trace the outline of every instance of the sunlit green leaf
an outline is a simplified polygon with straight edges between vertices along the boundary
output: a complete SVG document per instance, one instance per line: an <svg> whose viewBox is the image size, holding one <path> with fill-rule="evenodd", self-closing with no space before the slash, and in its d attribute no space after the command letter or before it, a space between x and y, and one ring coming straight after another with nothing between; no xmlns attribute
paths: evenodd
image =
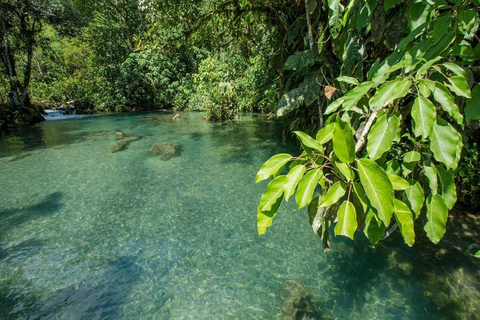
<svg viewBox="0 0 480 320"><path fill-rule="evenodd" d="M428 180L429 187L433 195L437 194L438 190L438 186L437 171L435 166L433 165L429 166L425 165L423 169L424 174Z"/></svg>
<svg viewBox="0 0 480 320"><path fill-rule="evenodd" d="M414 224L412 214L410 210L406 204L396 198L394 201L394 215L398 225L403 238L406 244L411 247L415 241Z"/></svg>
<svg viewBox="0 0 480 320"><path fill-rule="evenodd" d="M352 181L355 179L355 175L353 171L347 164L340 162L336 162L335 164L338 169L343 176L348 180L346 181Z"/></svg>
<svg viewBox="0 0 480 320"><path fill-rule="evenodd" d="M467 79L468 77L466 72L463 68L458 65L454 63L449 62L445 62L444 64L443 62L443 66L454 73L458 76L463 77L461 78Z"/></svg>
<svg viewBox="0 0 480 320"><path fill-rule="evenodd" d="M454 179L454 173L452 169L448 171L440 165L436 167L438 174L439 179L440 177L441 187L441 195L443 196L446 205L448 209L452 209L457 200L457 196L456 187Z"/></svg>
<svg viewBox="0 0 480 320"><path fill-rule="evenodd" d="M276 202L278 198L282 197L284 192L284 184L286 177L282 175L277 177L270 182L265 190L262 195L260 202L259 209L262 211L270 211L272 207Z"/></svg>
<svg viewBox="0 0 480 320"><path fill-rule="evenodd" d="M381 240L385 233L386 229L385 225L383 223L379 218L378 220L376 216L373 211L374 210L369 210L367 213L365 220L365 224L364 233L369 240L372 245L375 245Z"/></svg>
<svg viewBox="0 0 480 320"><path fill-rule="evenodd" d="M346 191L346 186L343 182L339 181L335 183L327 190L326 194L321 198L321 199L319 207L328 207L336 203L341 198L345 195Z"/></svg>
<svg viewBox="0 0 480 320"><path fill-rule="evenodd" d="M289 198L292 196L300 180L302 179L306 169L304 165L298 165L296 166L290 170L286 177L284 184L284 192L285 192L284 196L286 201L288 202Z"/></svg>
<svg viewBox="0 0 480 320"><path fill-rule="evenodd" d="M355 208L353 204L349 201L344 201L341 205L337 212L338 221L334 229L335 235L342 235L350 238L353 240L355 232L357 228L357 217Z"/></svg>
<svg viewBox="0 0 480 320"><path fill-rule="evenodd" d="M360 84L359 83L359 81L355 78L347 76L341 76L336 78L337 81L346 83L356 85Z"/></svg>
<svg viewBox="0 0 480 320"><path fill-rule="evenodd" d="M282 169L287 162L291 160L292 156L289 154L277 154L265 162L260 168L256 176L255 181L256 182L258 182L269 178L270 176L275 175Z"/></svg>
<svg viewBox="0 0 480 320"><path fill-rule="evenodd" d="M372 160L368 159L358 159L358 169L361 183L372 206L376 209L378 216L387 227L389 225L393 210L393 187L385 171Z"/></svg>
<svg viewBox="0 0 480 320"><path fill-rule="evenodd" d="M472 93L472 99L467 100L465 108L465 114L466 122L469 123L472 121L480 119L480 84L478 84L473 88Z"/></svg>
<svg viewBox="0 0 480 320"><path fill-rule="evenodd" d="M403 195L403 201L408 205L410 209L415 215L415 220L419 217L425 198L423 190L421 186L418 182L414 180L410 180L410 188L406 190Z"/></svg>
<svg viewBox="0 0 480 320"><path fill-rule="evenodd" d="M349 110L353 107L357 105L361 98L367 94L369 90L373 87L375 83L370 81L366 82L364 82L360 84L356 87L345 94L343 98L344 98L343 105L343 110Z"/></svg>
<svg viewBox="0 0 480 320"><path fill-rule="evenodd" d="M414 103L412 107L411 114L414 121L414 132L416 137L422 136L423 138L427 138L432 130L436 120L436 111L435 107L431 101L426 98L420 96L416 98Z"/></svg>
<svg viewBox="0 0 480 320"><path fill-rule="evenodd" d="M303 132L299 131L294 131L294 132L300 139L303 145L316 150L320 152L323 152L323 148L322 144L318 142L318 141L311 137L307 134Z"/></svg>
<svg viewBox="0 0 480 320"><path fill-rule="evenodd" d="M407 79L399 81L397 80L388 82L378 89L373 97L369 100L370 109L375 110L384 106L389 103L391 103L397 99L404 97L408 92L412 84L410 80Z"/></svg>
<svg viewBox="0 0 480 320"><path fill-rule="evenodd" d="M350 126L347 122L338 119L335 123L335 127L333 135L333 148L338 159L345 163L351 163L355 158L355 143L353 139L353 132Z"/></svg>
<svg viewBox="0 0 480 320"><path fill-rule="evenodd" d="M471 98L471 94L470 89L467 82L465 78L461 76L453 76L448 78L449 83L448 88L453 92L460 96L466 97L467 98Z"/></svg>
<svg viewBox="0 0 480 320"><path fill-rule="evenodd" d="M376 122L372 127L368 135L367 144L367 149L369 158L373 160L377 160L386 152L391 148L393 142L399 130L400 124L399 119L395 116L382 115Z"/></svg>
<svg viewBox="0 0 480 320"><path fill-rule="evenodd" d="M452 118L456 120L458 124L463 124L463 116L460 114L459 109L455 102L453 97L446 87L440 83L436 82L435 84L435 88L433 92L434 99L439 103L443 110L447 112Z"/></svg>
<svg viewBox="0 0 480 320"><path fill-rule="evenodd" d="M406 180L399 176L394 174L388 174L388 176L392 184L394 190L405 190L409 188L410 186L410 184Z"/></svg>
<svg viewBox="0 0 480 320"><path fill-rule="evenodd" d="M310 203L312 199L317 185L322 173L321 169L315 169L308 172L304 175L303 179L299 182L297 191L295 197L298 209L302 208Z"/></svg>
<svg viewBox="0 0 480 320"><path fill-rule="evenodd" d="M441 119L438 119L437 123L434 126L430 135L430 148L436 160L445 164L448 169L456 169L459 161L463 144L462 141L462 136L449 124Z"/></svg>
<svg viewBox="0 0 480 320"><path fill-rule="evenodd" d="M316 134L316 139L319 143L324 144L331 140L333 136L333 134L335 127L335 123L330 123L318 131L317 136Z"/></svg>
<svg viewBox="0 0 480 320"><path fill-rule="evenodd" d="M429 197L427 201L427 221L424 227L424 231L425 230L429 239L435 244L439 242L443 236L446 230L446 224L448 216L448 210L443 197L438 194Z"/></svg>

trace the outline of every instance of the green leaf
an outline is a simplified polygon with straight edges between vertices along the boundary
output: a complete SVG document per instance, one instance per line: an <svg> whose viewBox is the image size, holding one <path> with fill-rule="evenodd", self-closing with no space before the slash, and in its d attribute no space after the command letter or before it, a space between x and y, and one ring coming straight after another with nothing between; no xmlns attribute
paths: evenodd
<svg viewBox="0 0 480 320"><path fill-rule="evenodd" d="M361 183L370 202L372 207L376 209L378 216L387 227L389 225L393 210L393 187L385 171L372 160L368 159L358 159L358 169Z"/></svg>
<svg viewBox="0 0 480 320"><path fill-rule="evenodd" d="M410 188L410 184L406 180L399 176L394 174L388 174L388 176L392 184L393 188L393 190L405 190L409 188Z"/></svg>
<svg viewBox="0 0 480 320"><path fill-rule="evenodd" d="M296 166L290 170L286 177L284 185L284 192L285 192L284 196L286 201L288 202L289 198L292 196L300 180L302 179L306 169L305 165L298 165Z"/></svg>
<svg viewBox="0 0 480 320"><path fill-rule="evenodd" d="M292 156L289 154L277 154L265 162L260 168L255 178L255 182L259 182L269 178L270 176L275 175L282 169L287 162L291 160Z"/></svg>
<svg viewBox="0 0 480 320"><path fill-rule="evenodd" d="M448 217L448 211L444 199L438 194L430 197L427 201L427 222L424 227L428 237L432 242L436 244L440 241L444 234L446 230L446 225Z"/></svg>
<svg viewBox="0 0 480 320"><path fill-rule="evenodd" d="M422 136L423 138L427 138L432 130L436 120L436 110L434 104L428 99L420 96L416 98L414 103L412 107L411 113L414 123L414 133L416 137Z"/></svg>
<svg viewBox="0 0 480 320"><path fill-rule="evenodd" d="M349 84L358 85L359 83L359 81L355 78L347 76L341 76L336 79L337 81L342 82Z"/></svg>
<svg viewBox="0 0 480 320"><path fill-rule="evenodd" d="M408 21L410 30L412 31L426 22L427 22L429 16L430 10L430 6L421 2L417 2L410 5L409 11L408 14Z"/></svg>
<svg viewBox="0 0 480 320"><path fill-rule="evenodd" d="M452 209L457 200L457 196L456 187L454 179L454 174L453 170L447 170L440 165L435 168L437 168L438 176L440 178L441 186L441 195L443 196L446 205L449 210Z"/></svg>
<svg viewBox="0 0 480 320"><path fill-rule="evenodd" d="M443 62L443 66L454 73L458 76L462 77L465 79L469 78L468 77L466 72L463 68L458 65L454 63L449 62L445 62L444 64Z"/></svg>
<svg viewBox="0 0 480 320"><path fill-rule="evenodd" d="M403 1L401 0L385 0L384 3L384 9L386 13L389 9L390 9L394 7Z"/></svg>
<svg viewBox="0 0 480 320"><path fill-rule="evenodd" d="M463 125L463 116L460 114L458 106L456 105L453 97L444 85L438 82L435 82L435 88L433 92L434 99L441 105L442 109L448 113L458 124Z"/></svg>
<svg viewBox="0 0 480 320"><path fill-rule="evenodd" d="M403 201L408 205L410 209L415 215L415 220L419 217L425 198L423 190L421 186L418 182L414 180L410 180L410 188L406 190L403 195Z"/></svg>
<svg viewBox="0 0 480 320"><path fill-rule="evenodd" d="M369 90L373 87L375 83L371 81L367 81L369 82L364 82L360 84L356 87L348 92L344 95L343 110L349 110L353 107L356 106L360 99L367 94Z"/></svg>
<svg viewBox="0 0 480 320"><path fill-rule="evenodd" d="M472 93L472 99L467 100L464 112L465 112L466 122L469 123L472 121L480 119L480 84L478 84L473 88Z"/></svg>
<svg viewBox="0 0 480 320"><path fill-rule="evenodd" d="M366 212L369 206L369 202L364 190L360 184L356 182L354 182L353 185L354 193L358 198L362 206L363 211Z"/></svg>
<svg viewBox="0 0 480 320"><path fill-rule="evenodd" d="M348 122L343 121L339 119L335 122L335 126L333 136L333 148L338 159L345 163L351 163L355 158L355 143L353 139L353 132Z"/></svg>
<svg viewBox="0 0 480 320"><path fill-rule="evenodd" d="M420 162L421 157L420 153L416 151L412 151L407 153L406 153L403 158L403 161L409 163L417 163L419 160Z"/></svg>
<svg viewBox="0 0 480 320"><path fill-rule="evenodd" d="M279 209L283 199L282 197L283 193L283 184L285 180L285 176L279 176L271 181L263 193L257 210L257 230L260 235L265 233L268 227L270 227Z"/></svg>
<svg viewBox="0 0 480 320"><path fill-rule="evenodd" d="M316 140L323 145L324 144L328 142L332 139L334 130L335 128L335 123L330 123L318 131L317 135L316 136Z"/></svg>
<svg viewBox="0 0 480 320"><path fill-rule="evenodd" d="M438 191L438 185L437 172L436 168L432 163L432 166L425 165L423 169L423 172L427 179L428 179L429 187L433 195L436 195Z"/></svg>
<svg viewBox="0 0 480 320"><path fill-rule="evenodd" d="M294 132L300 139L303 145L310 148L314 149L322 153L323 152L323 148L322 144L318 142L318 141L311 137L307 134L303 132L299 131L294 131Z"/></svg>
<svg viewBox="0 0 480 320"><path fill-rule="evenodd" d="M370 99L369 104L371 110L375 110L384 106L389 103L391 103L395 100L404 97L408 92L412 84L410 80L406 79L401 81L397 80L388 82L378 89L374 96Z"/></svg>
<svg viewBox="0 0 480 320"><path fill-rule="evenodd" d="M420 81L418 85L419 91L419 92L423 97L428 98L430 96L431 92L429 88L425 83L421 82Z"/></svg>
<svg viewBox="0 0 480 320"><path fill-rule="evenodd" d="M394 201L394 214L401 233L404 240L407 245L411 247L415 243L414 223L411 211L406 204L396 198Z"/></svg>
<svg viewBox="0 0 480 320"><path fill-rule="evenodd" d="M470 89L467 82L465 78L461 76L453 76L447 79L451 85L447 85L450 90L455 93L459 96L462 96L466 98L471 98L471 94Z"/></svg>
<svg viewBox="0 0 480 320"><path fill-rule="evenodd" d="M336 111L337 111L337 109L341 107L345 100L345 98L344 96L337 99L328 105L328 106L325 111L325 115L331 114L332 113Z"/></svg>
<svg viewBox="0 0 480 320"><path fill-rule="evenodd" d="M424 63L417 71L416 75L416 79L418 79L422 78L427 71L438 61L442 59L442 57L437 57L435 58L430 60Z"/></svg>
<svg viewBox="0 0 480 320"><path fill-rule="evenodd" d="M369 158L373 160L377 160L386 152L390 149L400 127L400 120L395 116L382 115L376 122L372 127L368 135L367 144L367 149Z"/></svg>
<svg viewBox="0 0 480 320"><path fill-rule="evenodd" d="M286 177L282 175L277 177L270 182L267 187L263 193L260 201L259 210L264 211L270 211L273 206L279 198L283 196L284 190L284 184Z"/></svg>
<svg viewBox="0 0 480 320"><path fill-rule="evenodd" d="M340 162L336 162L335 165L343 176L348 180L346 181L352 181L355 179L355 175L353 171L347 164Z"/></svg>
<svg viewBox="0 0 480 320"><path fill-rule="evenodd" d="M433 153L435 159L440 162L446 165L447 169L456 169L460 158L461 151L463 146L462 137L450 124L439 118L434 126L430 135L430 149Z"/></svg>
<svg viewBox="0 0 480 320"><path fill-rule="evenodd" d="M320 169L315 169L306 173L301 181L299 182L297 191L295 197L298 209L302 208L310 203L313 197L315 190L320 178L323 174Z"/></svg>
<svg viewBox="0 0 480 320"><path fill-rule="evenodd" d="M480 258L480 250L478 251L473 255L475 256L473 257Z"/></svg>
<svg viewBox="0 0 480 320"><path fill-rule="evenodd" d="M335 235L342 235L350 238L353 240L355 232L357 228L357 216L355 208L353 204L349 201L344 201L341 205L337 212L338 221L334 229Z"/></svg>
<svg viewBox="0 0 480 320"><path fill-rule="evenodd" d="M445 14L440 16L435 20L433 29L432 36L435 41L439 41L443 35L447 33L450 29L451 21L451 11L449 11Z"/></svg>
<svg viewBox="0 0 480 320"><path fill-rule="evenodd" d="M369 240L372 245L376 245L383 237L385 233L386 228L382 221L378 219L372 210L368 210L365 220L365 224L364 233Z"/></svg>
<svg viewBox="0 0 480 320"><path fill-rule="evenodd" d="M342 17L341 15L344 8L343 7L340 2L340 0L328 0L327 3L330 10L329 11L329 20L330 32L332 36L333 39L336 39L338 36L342 27Z"/></svg>
<svg viewBox="0 0 480 320"><path fill-rule="evenodd" d="M338 181L331 186L326 193L321 199L319 207L328 207L334 204L341 198L345 195L346 191L346 186L343 182L339 181Z"/></svg>

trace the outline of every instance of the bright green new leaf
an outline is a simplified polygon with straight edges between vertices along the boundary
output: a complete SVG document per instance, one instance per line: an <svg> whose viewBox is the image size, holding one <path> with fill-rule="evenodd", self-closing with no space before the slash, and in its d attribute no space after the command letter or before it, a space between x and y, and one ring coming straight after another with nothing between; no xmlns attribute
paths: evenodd
<svg viewBox="0 0 480 320"><path fill-rule="evenodd" d="M361 183L370 202L372 207L376 209L379 218L381 219L385 226L389 225L393 210L393 202L394 196L393 191L393 187L385 171L372 160L368 159L359 159L357 163Z"/></svg>
<svg viewBox="0 0 480 320"><path fill-rule="evenodd" d="M348 83L349 84L358 85L359 83L359 81L355 78L347 76L341 76L336 79L336 80L340 82Z"/></svg>
<svg viewBox="0 0 480 320"><path fill-rule="evenodd" d="M423 190L421 186L418 182L414 180L410 180L410 188L405 191L402 198L404 202L408 205L410 209L415 215L415 220L419 217L425 198Z"/></svg>
<svg viewBox="0 0 480 320"><path fill-rule="evenodd" d="M318 141L311 137L307 134L303 132L299 131L294 131L294 132L300 139L303 145L310 148L314 149L320 152L323 152L323 148L322 144L318 142Z"/></svg>
<svg viewBox="0 0 480 320"><path fill-rule="evenodd" d="M360 99L367 94L369 90L373 87L375 83L371 81L367 81L360 84L356 87L348 92L344 95L343 110L349 110L353 107L356 106Z"/></svg>
<svg viewBox="0 0 480 320"><path fill-rule="evenodd" d="M442 196L437 194L428 198L427 203L427 222L424 227L428 237L432 242L436 244L440 241L444 234L446 230L446 225L448 217L448 210L444 200Z"/></svg>
<svg viewBox="0 0 480 320"><path fill-rule="evenodd" d="M410 80L406 79L401 81L397 80L388 82L378 89L373 97L369 100L370 109L375 110L393 102L395 100L404 97L408 92L412 84Z"/></svg>
<svg viewBox="0 0 480 320"><path fill-rule="evenodd" d="M419 92L423 97L428 98L430 96L431 92L429 88L425 83L421 82L418 85Z"/></svg>
<svg viewBox="0 0 480 320"><path fill-rule="evenodd" d="M415 243L414 223L411 211L406 204L396 198L394 201L394 215L402 235L406 244L411 247Z"/></svg>
<svg viewBox="0 0 480 320"><path fill-rule="evenodd" d="M416 98L414 103L412 107L411 113L414 123L414 133L416 137L422 136L423 138L427 138L432 130L436 120L436 110L434 104L428 99L420 96Z"/></svg>
<svg viewBox="0 0 480 320"><path fill-rule="evenodd" d="M300 180L302 179L306 169L305 165L298 165L296 166L290 170L286 177L284 185L284 192L285 192L284 196L286 201L288 202L289 198L292 196Z"/></svg>
<svg viewBox="0 0 480 320"><path fill-rule="evenodd" d="M311 201L317 185L321 176L324 175L320 169L315 169L306 173L301 181L299 182L297 191L295 197L298 209L302 208L309 204Z"/></svg>
<svg viewBox="0 0 480 320"><path fill-rule="evenodd" d="M425 165L423 169L424 174L428 180L429 187L431 191L432 194L435 195L438 193L438 185L437 172L436 168L432 163L432 166Z"/></svg>
<svg viewBox="0 0 480 320"><path fill-rule="evenodd" d="M450 90L460 96L462 96L466 98L471 98L471 94L470 89L467 82L465 78L461 76L453 76L447 79L451 85L447 85Z"/></svg>
<svg viewBox="0 0 480 320"><path fill-rule="evenodd" d="M410 183L409 185L408 181L397 175L393 174L388 174L388 176L392 184L394 190L405 190L409 188L410 188Z"/></svg>
<svg viewBox="0 0 480 320"><path fill-rule="evenodd" d="M466 72L463 68L458 65L454 63L449 62L445 62L444 64L443 62L443 66L454 73L458 76L462 77L465 79L469 78L468 77Z"/></svg>
<svg viewBox="0 0 480 320"><path fill-rule="evenodd" d="M452 209L457 200L457 196L456 187L454 179L454 174L453 170L447 171L443 166L439 165L435 168L437 168L438 176L440 178L441 186L441 195L443 196L446 205L449 210Z"/></svg>
<svg viewBox="0 0 480 320"><path fill-rule="evenodd" d="M317 135L316 136L316 140L323 145L332 139L334 130L335 128L335 123L330 123L318 131Z"/></svg>
<svg viewBox="0 0 480 320"><path fill-rule="evenodd" d="M403 161L409 163L417 163L419 160L420 162L421 157L420 153L416 151L411 151L407 153L406 153L403 158Z"/></svg>
<svg viewBox="0 0 480 320"><path fill-rule="evenodd" d="M365 222L364 233L369 240L372 245L376 245L383 237L385 233L386 228L382 221L378 219L373 211L374 210L368 210L365 220Z"/></svg>
<svg viewBox="0 0 480 320"><path fill-rule="evenodd" d="M379 159L382 155L390 149L395 138L399 130L400 126L400 120L395 116L382 115L376 122L372 127L368 135L367 143L367 147L368 155L370 159L375 160Z"/></svg>
<svg viewBox="0 0 480 320"><path fill-rule="evenodd" d="M357 228L357 216L355 208L353 204L349 201L344 201L341 205L337 212L338 221L334 229L335 235L342 235L350 238L353 240L355 232Z"/></svg>
<svg viewBox="0 0 480 320"><path fill-rule="evenodd" d="M353 171L347 164L340 162L336 162L335 164L338 169L343 176L348 180L346 181L352 181L355 179L355 175Z"/></svg>
<svg viewBox="0 0 480 320"><path fill-rule="evenodd" d="M428 70L429 69L437 62L443 58L441 57L437 57L435 58L430 60L424 63L417 71L416 75L416 79L420 79L423 78L424 74L426 74Z"/></svg>
<svg viewBox="0 0 480 320"><path fill-rule="evenodd" d="M458 124L463 125L463 116L460 114L459 109L455 102L453 97L444 85L436 81L435 86L433 93L434 99L439 103L443 110L447 112Z"/></svg>
<svg viewBox="0 0 480 320"><path fill-rule="evenodd" d="M473 88L472 93L472 99L467 100L464 112L465 112L465 117L468 124L472 121L480 119L480 84L478 84Z"/></svg>
<svg viewBox="0 0 480 320"><path fill-rule="evenodd" d="M321 199L319 206L320 207L328 207L334 204L341 198L345 195L346 191L346 186L343 182L339 181L338 181L331 186L326 193Z"/></svg>
<svg viewBox="0 0 480 320"><path fill-rule="evenodd" d="M262 212L266 211L270 211L278 199L283 196L284 190L284 184L286 176L282 175L277 177L270 182L265 190L262 195L260 202L259 208Z"/></svg>
<svg viewBox="0 0 480 320"><path fill-rule="evenodd" d="M260 235L265 233L268 227L270 227L280 207L282 201L283 189L283 185L285 180L285 176L279 176L271 181L262 195L259 205L257 209L257 230Z"/></svg>
<svg viewBox="0 0 480 320"><path fill-rule="evenodd" d="M255 182L259 182L269 178L270 176L275 175L282 169L287 162L291 160L292 156L289 154L277 154L265 162L260 168L255 178Z"/></svg>
<svg viewBox="0 0 480 320"><path fill-rule="evenodd" d="M480 258L480 250L478 251L473 255L475 256L473 257Z"/></svg>
<svg viewBox="0 0 480 320"><path fill-rule="evenodd" d="M353 132L350 126L347 122L338 119L335 125L333 136L333 148L338 159L345 163L351 163L355 158L355 143L353 139Z"/></svg>
<svg viewBox="0 0 480 320"><path fill-rule="evenodd" d="M336 111L341 107L345 100L345 98L344 96L337 99L328 105L328 106L325 111L325 115L327 115L332 113Z"/></svg>
<svg viewBox="0 0 480 320"><path fill-rule="evenodd" d="M447 169L456 169L460 158L461 151L463 146L462 137L450 124L439 118L437 122L434 126L430 135L430 149L433 153L435 159L440 162L446 165Z"/></svg>

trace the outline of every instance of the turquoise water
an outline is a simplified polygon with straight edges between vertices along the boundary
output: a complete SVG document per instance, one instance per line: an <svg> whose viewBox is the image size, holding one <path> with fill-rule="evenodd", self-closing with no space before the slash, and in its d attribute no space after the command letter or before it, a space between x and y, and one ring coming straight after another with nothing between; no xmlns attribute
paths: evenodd
<svg viewBox="0 0 480 320"><path fill-rule="evenodd" d="M292 203L283 207L273 227L263 236L256 235L256 206L266 182L254 185L254 177L260 165L275 152L296 152L295 146L282 144L282 135L271 122L260 116L242 116L239 121L222 125L202 121L199 113L184 113L181 121L171 123L172 113L144 113L146 114L97 116L48 122L0 138L0 318L31 319L264 319L289 318L288 310L296 293L304 299L296 303L298 316L308 313L313 319L476 319L480 311L479 262L470 255L478 250L479 226L474 222L453 224L439 246L433 246L421 238L414 248L407 248L396 233L375 249L368 247L361 233L356 234L358 241L335 239L329 252L324 254L320 241L311 231L305 210L295 211ZM176 144L178 153L167 161L148 154L153 146L161 143ZM120 141L130 141L120 151L112 152ZM126 138L118 139L116 131L128 134Z"/></svg>

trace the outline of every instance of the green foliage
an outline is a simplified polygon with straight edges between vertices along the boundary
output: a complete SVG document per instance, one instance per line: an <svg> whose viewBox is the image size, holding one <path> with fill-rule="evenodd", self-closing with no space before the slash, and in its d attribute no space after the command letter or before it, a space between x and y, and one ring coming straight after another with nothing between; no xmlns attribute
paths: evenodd
<svg viewBox="0 0 480 320"><path fill-rule="evenodd" d="M471 65L475 54L465 49L474 46L472 30L478 30L480 19L473 3L467 2L453 6L448 3L389 1L379 8L377 0L367 3L352 1L345 3L328 1L328 30L332 38L333 54L343 60L337 79L345 92L323 109L323 114L329 115L326 126L318 131L315 139L301 132L294 132L300 139L303 150L302 154L287 161L296 160L290 165L288 175L294 170L295 182L304 174L297 190L297 204L299 208L310 204L309 210L316 210L323 218L321 228L318 232L324 243L328 243L328 233L320 231L335 223L335 235L342 235L353 239L355 231L360 227L373 245L377 244L389 229L396 225L408 246L413 246L416 237L414 223L422 224L427 237L434 243L438 243L444 235L449 211L457 201L457 189L455 185L455 169L464 181L472 182L466 173L478 168L478 150L470 145L464 153L468 162L460 161L465 139L462 135L466 123L478 118L478 86L471 90L472 78ZM403 10L408 13L404 26L410 30L393 45L390 53L370 62L364 52L367 38L380 46L386 46L386 41L380 43L375 32L381 32L378 24L386 25L385 14L393 17ZM313 108L312 103L319 90L305 89L303 83L286 95L279 105L279 115L291 112L303 106ZM286 60L285 69L302 73L306 77L315 70L315 60L326 61L321 57L307 55L307 51L298 51ZM319 180L321 172L322 181L316 184L316 191L299 189L304 178ZM363 61L371 68L364 73L359 65ZM312 205L315 194L319 194L319 202ZM294 183L288 187L290 197ZM473 183L472 188L478 188L478 183ZM310 95L310 101L305 100L306 95ZM322 46L322 50L328 50L328 46ZM298 166L304 166L305 170L300 170Z"/></svg>

